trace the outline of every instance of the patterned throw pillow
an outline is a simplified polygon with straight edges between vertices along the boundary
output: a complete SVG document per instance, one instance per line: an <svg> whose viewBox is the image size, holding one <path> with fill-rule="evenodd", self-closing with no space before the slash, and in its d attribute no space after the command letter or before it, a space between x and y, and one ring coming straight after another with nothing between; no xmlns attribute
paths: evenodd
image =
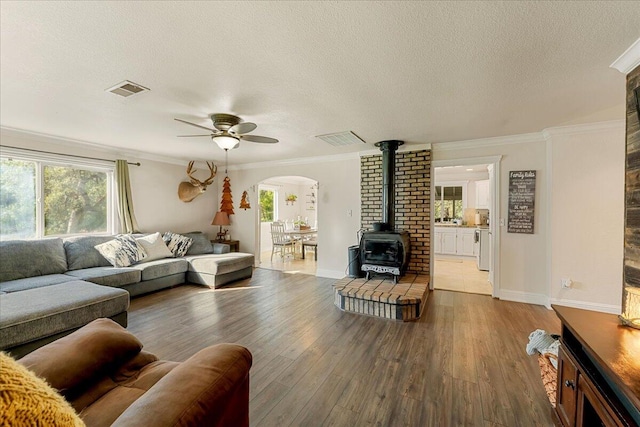
<svg viewBox="0 0 640 427"><path fill-rule="evenodd" d="M193 239L179 234L168 231L163 234L163 239L169 249L174 255L174 257L181 257L185 255L192 244L193 243Z"/></svg>
<svg viewBox="0 0 640 427"><path fill-rule="evenodd" d="M94 246L102 256L110 262L115 267L126 267L134 264L146 258L147 254L141 245L137 242L133 236L121 234L116 236L114 239L99 245Z"/></svg>

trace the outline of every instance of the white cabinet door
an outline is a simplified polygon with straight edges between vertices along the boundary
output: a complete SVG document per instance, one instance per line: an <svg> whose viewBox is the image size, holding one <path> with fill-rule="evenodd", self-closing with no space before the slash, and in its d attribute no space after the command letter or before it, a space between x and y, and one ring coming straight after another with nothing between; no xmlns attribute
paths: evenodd
<svg viewBox="0 0 640 427"><path fill-rule="evenodd" d="M489 209L490 200L489 193L489 180L483 180L481 181L476 181L476 209Z"/></svg>
<svg viewBox="0 0 640 427"><path fill-rule="evenodd" d="M442 233L442 244L441 242L442 248L441 253L444 254L453 254L453 255L457 254L457 234L455 229L451 230L448 230Z"/></svg>
<svg viewBox="0 0 640 427"><path fill-rule="evenodd" d="M434 228L434 253L437 254L442 253L442 232L440 231L436 228L435 230Z"/></svg>
<svg viewBox="0 0 640 427"><path fill-rule="evenodd" d="M472 256L474 255L474 248L475 246L474 241L474 237L475 229L458 229L457 250L457 255Z"/></svg>

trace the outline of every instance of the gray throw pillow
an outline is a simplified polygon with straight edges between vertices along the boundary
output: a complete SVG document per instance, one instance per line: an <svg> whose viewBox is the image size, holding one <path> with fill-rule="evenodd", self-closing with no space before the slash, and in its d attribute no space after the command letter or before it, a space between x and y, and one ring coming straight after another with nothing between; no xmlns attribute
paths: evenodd
<svg viewBox="0 0 640 427"><path fill-rule="evenodd" d="M88 268L107 266L112 265L94 248L98 245L113 240L115 236L111 235L106 236L100 235L87 235L85 236L76 236L63 239L69 270L76 270Z"/></svg>
<svg viewBox="0 0 640 427"><path fill-rule="evenodd" d="M198 232L193 232L189 233L185 233L185 236L190 238L193 240L192 244L185 255L209 254L213 253L213 247L210 241L205 234Z"/></svg>

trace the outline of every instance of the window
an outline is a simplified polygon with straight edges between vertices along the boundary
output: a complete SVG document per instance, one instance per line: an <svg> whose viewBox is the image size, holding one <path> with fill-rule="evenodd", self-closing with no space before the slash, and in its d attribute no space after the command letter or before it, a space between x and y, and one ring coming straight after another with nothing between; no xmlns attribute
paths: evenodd
<svg viewBox="0 0 640 427"><path fill-rule="evenodd" d="M277 215L276 211L277 207L275 202L277 199L277 195L275 190L269 189L262 189L262 187L259 191L260 217L261 222L273 222Z"/></svg>
<svg viewBox="0 0 640 427"><path fill-rule="evenodd" d="M63 164L59 156L53 156L49 159L39 158L29 158L29 155L9 156L3 154L0 158L0 240L23 239L95 233L113 234L113 166L84 164L65 160Z"/></svg>
<svg viewBox="0 0 640 427"><path fill-rule="evenodd" d="M435 222L448 222L455 219L463 220L463 186L443 186L437 185L435 188L434 213Z"/></svg>

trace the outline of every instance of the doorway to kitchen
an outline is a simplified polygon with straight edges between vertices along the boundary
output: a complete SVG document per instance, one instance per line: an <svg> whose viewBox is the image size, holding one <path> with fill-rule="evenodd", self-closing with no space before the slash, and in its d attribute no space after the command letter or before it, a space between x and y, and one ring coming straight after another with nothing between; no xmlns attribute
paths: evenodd
<svg viewBox="0 0 640 427"><path fill-rule="evenodd" d="M283 176L266 179L258 184L259 204L258 214L259 230L257 234L259 251L259 267L291 273L316 274L318 253L317 240L317 193L318 185L317 181L301 176ZM278 227L272 228L273 222L282 224L282 231Z"/></svg>
<svg viewBox="0 0 640 427"><path fill-rule="evenodd" d="M496 296L495 278L494 237L491 214L497 205L495 196L496 192L495 172L499 159L484 158L480 159L463 159L455 161L434 161L432 217L433 215L432 278L433 288L447 290Z"/></svg>

